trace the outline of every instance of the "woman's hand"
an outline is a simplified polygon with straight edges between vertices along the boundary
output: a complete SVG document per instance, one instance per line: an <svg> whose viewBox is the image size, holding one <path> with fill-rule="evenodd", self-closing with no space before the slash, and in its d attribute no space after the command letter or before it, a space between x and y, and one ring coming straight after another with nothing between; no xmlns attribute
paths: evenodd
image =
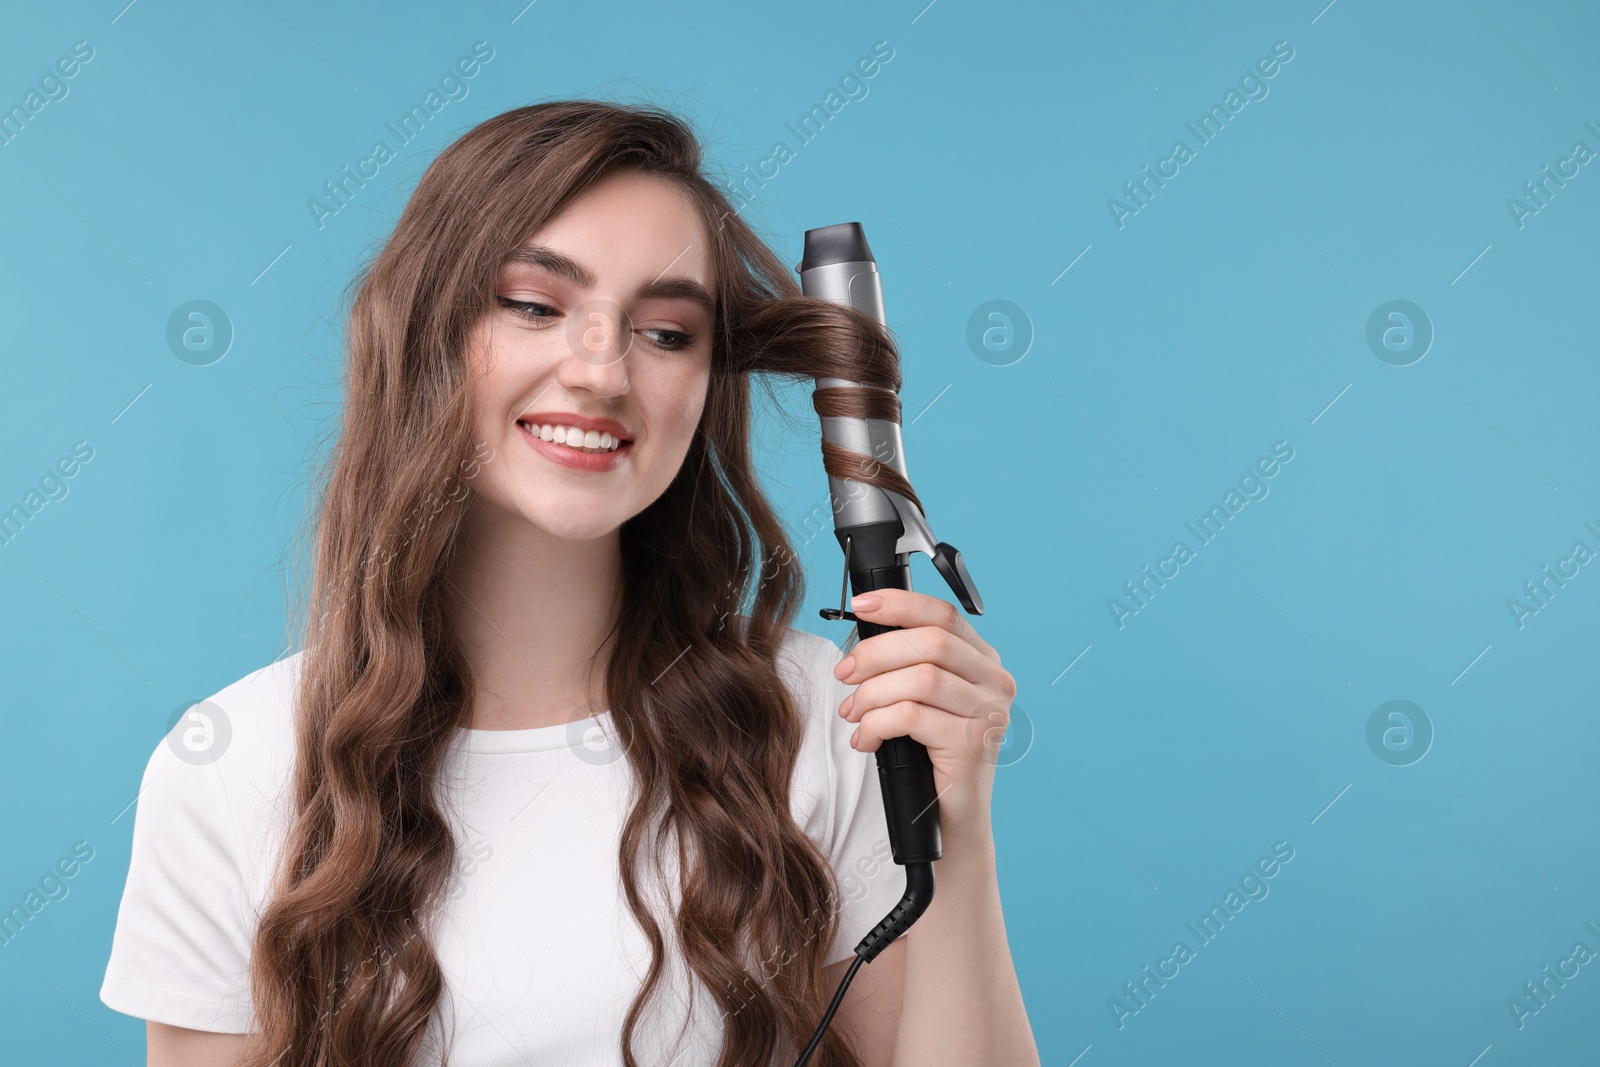
<svg viewBox="0 0 1600 1067"><path fill-rule="evenodd" d="M859 641L835 670L836 678L858 687L840 706L840 715L859 724L851 744L862 752L874 752L885 738L908 735L928 748L939 802L941 834L949 839L991 836L990 807L995 767L1017 685L993 647L984 641L954 605L931 595L890 587L855 597L850 608L862 621L902 628Z"/></svg>

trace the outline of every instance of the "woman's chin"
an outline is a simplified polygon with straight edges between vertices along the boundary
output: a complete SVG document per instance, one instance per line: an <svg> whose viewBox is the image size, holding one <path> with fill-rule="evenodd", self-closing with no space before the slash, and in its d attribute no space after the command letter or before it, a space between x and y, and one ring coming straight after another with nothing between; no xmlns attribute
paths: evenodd
<svg viewBox="0 0 1600 1067"><path fill-rule="evenodd" d="M551 536L561 540L578 542L594 540L613 534L621 524L623 518L618 516L614 522L610 515L597 515L594 508L584 509L588 512L582 521L572 521L573 515L550 514L548 508L526 509L519 512L521 519Z"/></svg>

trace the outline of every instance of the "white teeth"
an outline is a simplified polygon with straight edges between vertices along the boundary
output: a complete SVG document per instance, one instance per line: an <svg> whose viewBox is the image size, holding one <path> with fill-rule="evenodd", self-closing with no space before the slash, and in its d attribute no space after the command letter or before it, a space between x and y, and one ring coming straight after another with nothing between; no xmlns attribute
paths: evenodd
<svg viewBox="0 0 1600 1067"><path fill-rule="evenodd" d="M589 453L599 453L615 451L620 445L620 439L607 432L585 431L577 428L558 425L541 424L536 426L523 423L533 433L544 441L557 443Z"/></svg>

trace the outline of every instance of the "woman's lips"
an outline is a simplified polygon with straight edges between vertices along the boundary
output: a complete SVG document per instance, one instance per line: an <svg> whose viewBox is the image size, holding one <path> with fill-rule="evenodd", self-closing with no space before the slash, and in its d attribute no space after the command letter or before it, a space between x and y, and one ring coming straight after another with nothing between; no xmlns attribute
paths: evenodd
<svg viewBox="0 0 1600 1067"><path fill-rule="evenodd" d="M575 470L590 472L606 472L618 468L630 454L633 442L625 442L610 453L587 453L553 442L545 442L525 424L518 421L517 426L524 439L538 452L559 465Z"/></svg>

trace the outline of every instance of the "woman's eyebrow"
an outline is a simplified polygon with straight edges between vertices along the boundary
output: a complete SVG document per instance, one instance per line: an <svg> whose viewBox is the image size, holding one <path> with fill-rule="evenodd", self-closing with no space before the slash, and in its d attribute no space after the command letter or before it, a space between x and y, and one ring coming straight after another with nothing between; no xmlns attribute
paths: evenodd
<svg viewBox="0 0 1600 1067"><path fill-rule="evenodd" d="M571 257L549 246L530 244L516 249L507 257L508 261L544 268L580 287L589 288L595 284L595 275ZM640 288L637 295L642 298L688 299L700 305L710 314L715 314L716 307L714 297L699 283L687 277L658 278Z"/></svg>
<svg viewBox="0 0 1600 1067"><path fill-rule="evenodd" d="M516 248L507 258L509 262L515 262L545 268L578 286L588 288L596 284L594 275L575 260L563 253L544 245L532 244Z"/></svg>
<svg viewBox="0 0 1600 1067"><path fill-rule="evenodd" d="M697 282L685 277L674 277L656 280L642 287L638 294L641 298L688 299L700 305L708 314L715 315L716 308L714 298Z"/></svg>

